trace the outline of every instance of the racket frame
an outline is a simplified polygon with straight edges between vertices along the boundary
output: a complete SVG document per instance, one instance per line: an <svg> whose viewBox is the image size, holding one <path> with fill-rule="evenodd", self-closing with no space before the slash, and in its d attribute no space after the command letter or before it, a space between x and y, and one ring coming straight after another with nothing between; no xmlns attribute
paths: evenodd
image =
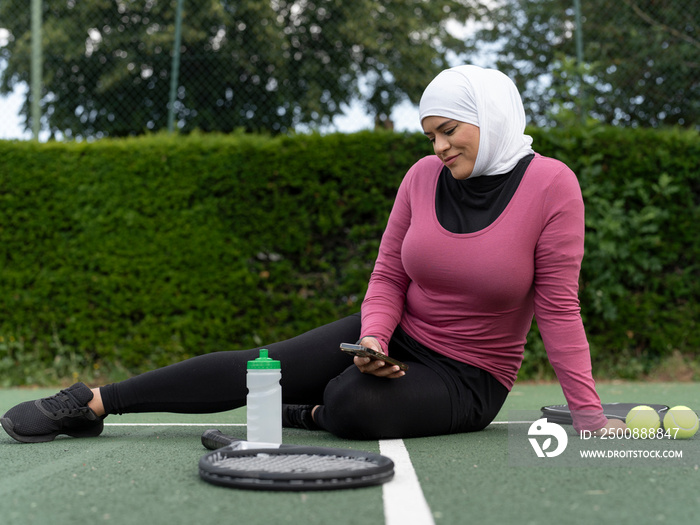
<svg viewBox="0 0 700 525"><path fill-rule="evenodd" d="M546 418L550 422L560 424L572 424L572 414L566 403L561 405L548 405L541 408L542 416ZM604 416L625 421L627 413L635 406L643 405L646 403L603 403L602 405ZM645 404L656 410L661 420L669 409L669 406L661 404Z"/></svg>
<svg viewBox="0 0 700 525"><path fill-rule="evenodd" d="M201 457L199 461L199 474L202 479L215 485L228 487L257 490L294 491L328 490L371 486L385 483L394 477L394 463L390 458L371 452L325 447L267 444L254 443L229 437L215 429L204 431L202 438L203 446L214 450ZM367 462L367 469L357 470L340 470L321 472L274 472L258 470L239 470L215 465L229 458L239 458L254 457L259 455L270 456L291 456L314 455L354 459ZM221 443L226 446L217 448Z"/></svg>

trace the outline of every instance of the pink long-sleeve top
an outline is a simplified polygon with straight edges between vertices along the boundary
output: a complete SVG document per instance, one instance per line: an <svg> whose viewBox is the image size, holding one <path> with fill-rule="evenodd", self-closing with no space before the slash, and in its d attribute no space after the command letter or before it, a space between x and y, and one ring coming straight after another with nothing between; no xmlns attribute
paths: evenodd
<svg viewBox="0 0 700 525"><path fill-rule="evenodd" d="M487 227L474 233L458 234L449 232L440 225L436 213L436 186L443 164L436 156L428 156L417 162L408 172L400 186L381 244L362 309L362 334L376 336L386 352L392 334L399 323L410 336L436 352L487 371L510 390L522 362L527 333L535 316L549 358L574 417L574 426L578 431L599 429L606 422L592 376L589 347L580 314L578 295L578 279L584 251L584 207L577 178L567 166L559 161L536 154L511 200L497 219Z"/></svg>

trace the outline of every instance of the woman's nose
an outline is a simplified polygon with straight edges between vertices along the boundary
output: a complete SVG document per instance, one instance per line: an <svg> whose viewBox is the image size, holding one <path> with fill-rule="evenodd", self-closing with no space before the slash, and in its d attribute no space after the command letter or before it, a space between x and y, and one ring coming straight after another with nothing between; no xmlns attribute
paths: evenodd
<svg viewBox="0 0 700 525"><path fill-rule="evenodd" d="M448 141L443 137L439 137L439 136L435 138L434 145L434 151L437 153L445 151L450 147Z"/></svg>

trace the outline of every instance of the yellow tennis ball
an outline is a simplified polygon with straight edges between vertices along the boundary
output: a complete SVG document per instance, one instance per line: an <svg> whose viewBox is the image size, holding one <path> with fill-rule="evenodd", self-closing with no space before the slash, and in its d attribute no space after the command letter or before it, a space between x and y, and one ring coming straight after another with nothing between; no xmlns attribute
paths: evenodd
<svg viewBox="0 0 700 525"><path fill-rule="evenodd" d="M628 428L633 431L634 437L647 438L654 434L659 428L661 424L660 418L657 412L651 407L644 405L640 405L631 409L627 415L625 422ZM635 429L638 432L634 433Z"/></svg>
<svg viewBox="0 0 700 525"><path fill-rule="evenodd" d="M692 410L685 406L676 406L669 409L663 420L664 428L670 435L670 437L677 439L688 439L694 436L698 429L700 424L697 414Z"/></svg>

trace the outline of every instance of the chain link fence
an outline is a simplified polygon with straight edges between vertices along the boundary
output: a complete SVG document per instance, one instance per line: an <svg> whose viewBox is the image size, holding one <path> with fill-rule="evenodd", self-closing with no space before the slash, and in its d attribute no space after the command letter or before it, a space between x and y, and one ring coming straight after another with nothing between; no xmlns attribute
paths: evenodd
<svg viewBox="0 0 700 525"><path fill-rule="evenodd" d="M574 124L589 119L620 126L680 126L700 129L700 3L695 0L455 0L439 2L422 0L114 0L4 0L0 4L0 138L92 139L160 131L263 131L278 133L302 130L343 131L380 127L418 131L416 104L425 85L440 69L465 62L498 68L512 76L522 91L530 122L540 125Z"/></svg>

